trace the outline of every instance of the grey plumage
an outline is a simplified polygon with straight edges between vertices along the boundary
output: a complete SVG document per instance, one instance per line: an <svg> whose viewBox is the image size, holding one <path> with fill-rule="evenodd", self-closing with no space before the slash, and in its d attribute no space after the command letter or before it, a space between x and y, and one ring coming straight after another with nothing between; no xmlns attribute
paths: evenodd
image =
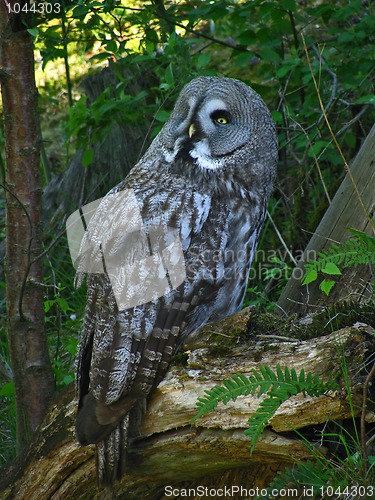
<svg viewBox="0 0 375 500"><path fill-rule="evenodd" d="M263 101L250 87L239 81L227 78L199 77L184 87L169 119L144 156L125 179L103 200L89 224L93 229L87 238L97 242L96 253L104 252L117 258L127 243L111 237L102 242L103 226L111 225L110 230L118 235L122 230L121 224L132 216L126 203L115 204L114 215L108 220L108 199L126 190L133 190L146 233L154 227L174 228L180 239L186 275L181 283L162 296L128 308L120 306L115 294L109 266L105 266L102 273L84 266L78 274L86 271L88 287L87 304L78 358L77 379L79 406L77 421L77 437L82 444L97 443L98 480L109 485L122 474L125 462L129 413L163 378L174 352L188 334L209 322L238 311L241 307L245 293L249 272L265 217L268 200L273 187L277 160L277 142L274 125L269 112ZM147 282L147 270L135 265L136 277L128 295L137 294L136 285ZM136 253L138 257L145 250L143 245ZM134 253L126 258L133 263ZM89 250L86 257L94 259Z"/></svg>

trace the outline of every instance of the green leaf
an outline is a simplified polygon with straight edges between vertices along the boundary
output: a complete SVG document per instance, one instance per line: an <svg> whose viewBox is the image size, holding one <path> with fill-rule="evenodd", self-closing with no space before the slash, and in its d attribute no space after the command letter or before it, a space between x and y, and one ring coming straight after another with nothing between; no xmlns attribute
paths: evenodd
<svg viewBox="0 0 375 500"><path fill-rule="evenodd" d="M353 228L349 227L348 230L349 231L355 236L359 237L364 236L370 236L368 234ZM371 236L371 238L375 238L373 237Z"/></svg>
<svg viewBox="0 0 375 500"><path fill-rule="evenodd" d="M89 6L82 5L78 5L78 6L74 8L73 13L73 17L75 18L79 18L83 17L87 14L89 10Z"/></svg>
<svg viewBox="0 0 375 500"><path fill-rule="evenodd" d="M290 73L294 68L286 64L284 64L276 71L276 75L280 78L282 78L286 75Z"/></svg>
<svg viewBox="0 0 375 500"><path fill-rule="evenodd" d="M254 54L251 52L241 52L236 58L236 65L238 66L242 66L247 65L251 62L254 57Z"/></svg>
<svg viewBox="0 0 375 500"><path fill-rule="evenodd" d="M335 284L337 282L330 280L325 279L320 283L319 288L319 289L325 293L328 296L332 288Z"/></svg>
<svg viewBox="0 0 375 500"><path fill-rule="evenodd" d="M314 269L312 269L306 273L303 279L302 284L305 285L309 284L317 279L318 275L317 271Z"/></svg>
<svg viewBox="0 0 375 500"><path fill-rule="evenodd" d="M206 67L210 61L211 59L210 55L202 53L198 56L197 65L197 69L201 69Z"/></svg>
<svg viewBox="0 0 375 500"><path fill-rule="evenodd" d="M279 398L271 396L261 402L256 412L248 421L249 429L244 430L244 434L250 437L251 442L250 449L250 454L252 454L255 448L257 442L261 436L268 422L276 412L282 402Z"/></svg>
<svg viewBox="0 0 375 500"><path fill-rule="evenodd" d="M329 143L328 141L318 141L313 144L312 149L309 149L308 152L308 157L312 158L319 155L321 151L325 148L326 148Z"/></svg>
<svg viewBox="0 0 375 500"><path fill-rule="evenodd" d="M159 110L155 115L154 119L155 118L158 121L162 123L165 123L168 119L171 113L165 110Z"/></svg>
<svg viewBox="0 0 375 500"><path fill-rule="evenodd" d="M373 93L372 95L368 95L360 97L360 98L355 101L356 104L367 104L367 103L371 104L375 104L375 96Z"/></svg>
<svg viewBox="0 0 375 500"><path fill-rule="evenodd" d="M105 46L106 51L112 53L116 53L118 49L118 45L116 41L114 40L110 40Z"/></svg>
<svg viewBox="0 0 375 500"><path fill-rule="evenodd" d="M150 54L138 55L134 57L133 57L131 62L133 63L137 63L146 61L150 60L155 59L155 54L153 53L148 53ZM106 55L105 53L106 57L109 57Z"/></svg>
<svg viewBox="0 0 375 500"><path fill-rule="evenodd" d="M165 80L167 84L171 86L174 85L174 78L172 64L169 64L165 71Z"/></svg>
<svg viewBox="0 0 375 500"><path fill-rule="evenodd" d="M338 41L340 44L348 42L353 42L355 39L355 34L352 32L343 32L345 33L341 33L338 37Z"/></svg>
<svg viewBox="0 0 375 500"><path fill-rule="evenodd" d="M94 158L94 150L91 148L87 149L86 149L82 156L82 164L84 167L85 168L89 167L92 163Z"/></svg>
<svg viewBox="0 0 375 500"><path fill-rule="evenodd" d="M278 53L274 50L270 48L266 47L260 51L261 58L265 60L271 62L278 64L280 61L280 57Z"/></svg>
<svg viewBox="0 0 375 500"><path fill-rule="evenodd" d="M77 353L78 344L78 340L73 338L74 339L70 339L69 343L65 346L65 350L74 357Z"/></svg>
<svg viewBox="0 0 375 500"><path fill-rule="evenodd" d="M101 52L97 54L95 54L88 59L90 61L98 61L107 60L108 58L108 53L106 52Z"/></svg>
<svg viewBox="0 0 375 500"><path fill-rule="evenodd" d="M145 29L145 34L147 42L152 44L154 48L154 46L159 43L159 38L157 33L154 29L146 28ZM149 51L149 47L147 47L148 52Z"/></svg>
<svg viewBox="0 0 375 500"><path fill-rule="evenodd" d="M257 38L255 32L252 30L246 30L239 35L239 40L242 45L249 45L255 43L256 43Z"/></svg>
<svg viewBox="0 0 375 500"><path fill-rule="evenodd" d="M68 385L74 381L75 377L73 374L67 374L69 375L65 375L62 380L64 385Z"/></svg>
<svg viewBox="0 0 375 500"><path fill-rule="evenodd" d="M340 275L342 274L340 270L337 265L332 262L329 262L322 268L322 272L326 274L333 275Z"/></svg>
<svg viewBox="0 0 375 500"><path fill-rule="evenodd" d="M296 5L295 0L280 0L279 4L284 8L291 11L295 10Z"/></svg>
<svg viewBox="0 0 375 500"><path fill-rule="evenodd" d="M283 116L281 112L279 111L272 111L271 114L273 119L276 123L281 124L283 123Z"/></svg>
<svg viewBox="0 0 375 500"><path fill-rule="evenodd" d="M35 38L37 37L39 33L39 29L35 27L33 28L27 29L27 31L31 36Z"/></svg>
<svg viewBox="0 0 375 500"><path fill-rule="evenodd" d="M14 396L15 392L14 391L14 383L12 380L11 382L5 383L0 389L0 396L5 397L9 397Z"/></svg>

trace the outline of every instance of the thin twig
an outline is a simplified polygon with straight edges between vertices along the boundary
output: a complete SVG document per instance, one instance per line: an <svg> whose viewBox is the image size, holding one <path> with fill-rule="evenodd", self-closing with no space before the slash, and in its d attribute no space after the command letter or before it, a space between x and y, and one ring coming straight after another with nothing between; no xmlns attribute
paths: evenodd
<svg viewBox="0 0 375 500"><path fill-rule="evenodd" d="M318 125L328 114L330 109L336 100L337 78L336 74L331 70L316 46L312 44L312 48L318 58L320 63L330 75L332 78L331 96L327 104L324 109L323 113L318 120L317 123Z"/></svg>
<svg viewBox="0 0 375 500"><path fill-rule="evenodd" d="M297 266L297 264L298 264L290 250L288 248L286 244L284 239L278 229L273 219L268 210L267 211L267 215L279 239L282 245L286 251L290 258L293 263Z"/></svg>
<svg viewBox="0 0 375 500"><path fill-rule="evenodd" d="M309 136L304 128L296 121L292 119L295 124L302 130L302 132L305 136L306 140L308 143L313 155L314 160L318 173L320 179L324 190L324 192L328 201L329 205L331 204L331 197L330 197L322 174L318 160L318 159L315 153Z"/></svg>
<svg viewBox="0 0 375 500"><path fill-rule="evenodd" d="M189 28L186 26L173 20L172 21L176 27L177 26L192 34L193 34L199 37L229 48L236 50L240 52L251 52L245 48L241 46L235 45L215 38L209 35L207 35L199 31ZM255 55L259 57L259 56L256 52L250 51Z"/></svg>
<svg viewBox="0 0 375 500"><path fill-rule="evenodd" d="M22 281L19 295L18 308L19 318L23 321L24 317L22 310L22 306L24 293L28 276L30 269L31 253L31 249L33 238L33 227L31 219L26 207L16 194L11 190L4 184L1 184L1 187L7 191L17 202L25 213L29 225L30 235L28 245L27 253L27 257L28 263L23 280Z"/></svg>
<svg viewBox="0 0 375 500"><path fill-rule="evenodd" d="M292 338L286 336L276 335L272 335L260 334L255 336L257 337L255 338L259 339L276 340L286 342L301 343L302 341L298 339Z"/></svg>
<svg viewBox="0 0 375 500"><path fill-rule="evenodd" d="M25 206L19 198L4 184L0 184L0 186L8 192L19 204L25 213L30 227L30 236L27 255L28 257L28 261L24 277L22 281L20 290L19 303L18 307L20 319L24 319L22 308L23 298L31 267L34 264L48 253L59 240L65 232L65 226L57 236L48 246L45 250L32 259L31 256L31 247L33 239L33 235L32 222L27 210Z"/></svg>
<svg viewBox="0 0 375 500"><path fill-rule="evenodd" d="M318 99L320 107L325 119L327 126L332 137L336 147L344 163L345 168L350 179L361 206L370 224L375 232L375 224L370 215L364 204L356 183L352 173L344 155L340 146L332 129L329 121L323 104L318 86L316 80L312 67L311 62L306 43L303 33L301 35L307 60Z"/></svg>
<svg viewBox="0 0 375 500"><path fill-rule="evenodd" d="M365 105L357 115L349 121L338 131L336 135L340 135L347 131L352 125L358 121L361 117L368 109L370 105Z"/></svg>
<svg viewBox="0 0 375 500"><path fill-rule="evenodd" d="M29 271L31 266L47 254L56 244L66 231L65 226L56 237L49 245L44 251L37 255L34 259L30 260L28 268L28 272Z"/></svg>

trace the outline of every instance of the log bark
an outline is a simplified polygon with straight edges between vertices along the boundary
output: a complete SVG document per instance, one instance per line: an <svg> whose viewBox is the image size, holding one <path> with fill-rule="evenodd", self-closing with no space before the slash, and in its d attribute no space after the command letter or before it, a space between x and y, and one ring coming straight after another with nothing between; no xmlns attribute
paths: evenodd
<svg viewBox="0 0 375 500"><path fill-rule="evenodd" d="M304 264L310 259L315 260L318 253L328 248L331 242L340 243L348 239L352 234L346 229L352 228L374 235L374 223L372 218L375 208L375 167L375 125L374 125L353 162L350 168L351 175L347 174L305 250L302 257L287 284L283 290L278 302L279 312L287 315L297 312L303 314L319 311L339 300L367 300L373 296L373 290L371 284L373 277L371 266L350 267L344 270L337 283L328 296L324 295L319 288L320 280L314 282L308 285L301 284L304 273Z"/></svg>
<svg viewBox="0 0 375 500"><path fill-rule="evenodd" d="M344 390L315 398L296 396L285 402L273 417L251 457L249 453L250 442L243 432L249 419L259 405L257 397L244 397L225 405L219 405L217 409L191 425L190 420L196 413L196 399L206 391L238 371L249 375L252 369L264 364L274 368L278 364L315 373L325 377L340 368L341 363L346 360L355 411L361 413L363 383L365 376L367 358L375 352L375 340L372 328L363 324L343 328L336 332L306 341L291 338L287 341L248 335L251 311L247 309L237 315L207 327L199 334L193 335L184 348L185 363L172 366L167 376L153 393L141 426L130 447L128 473L112 492L98 488L96 484L94 446L80 447L75 439L74 427L76 408L73 386L68 387L54 403L28 450L4 471L0 483L0 498L21 500L134 498L151 499L163 498L167 487L221 486L265 487L278 470L294 462L311 457L311 453L303 439L291 431L296 430L303 434L304 429L324 423L329 420L351 418L351 410ZM368 411L365 416L368 421L375 422L375 414Z"/></svg>

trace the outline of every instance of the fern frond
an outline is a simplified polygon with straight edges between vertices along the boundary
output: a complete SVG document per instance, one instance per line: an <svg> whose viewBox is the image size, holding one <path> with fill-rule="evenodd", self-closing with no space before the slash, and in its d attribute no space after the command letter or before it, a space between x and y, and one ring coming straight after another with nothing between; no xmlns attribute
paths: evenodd
<svg viewBox="0 0 375 500"><path fill-rule="evenodd" d="M324 270L328 264L334 264L343 268L345 268L362 264L375 264L375 238L369 234L352 229L348 229L355 235L340 245L332 243L328 249L318 253L317 259L314 261L310 261L305 264L305 268L307 273L311 271L324 272Z"/></svg>
<svg viewBox="0 0 375 500"><path fill-rule="evenodd" d="M329 390L338 387L333 378L326 382L321 381L318 375L313 376L310 372L306 374L303 368L299 374L293 369L289 370L286 366L283 370L278 364L275 372L269 366L260 366L257 370L253 369L252 374L248 377L240 373L232 375L230 379L223 381L222 385L218 385L209 390L205 390L205 395L197 400L197 414L192 420L192 422L215 409L220 401L226 405L230 400L235 401L239 396L256 395L258 398L266 393L270 398L279 400L278 406L284 401L293 395L300 393L308 394L312 396L320 395ZM264 410L267 403L262 402L259 410L266 419L266 424L273 414L267 414Z"/></svg>
<svg viewBox="0 0 375 500"><path fill-rule="evenodd" d="M274 372L269 366L260 366L257 370L253 369L252 374L248 377L241 373L235 374L229 379L211 389L205 391L205 396L198 399L197 404L198 413L192 420L192 422L215 409L220 401L226 404L231 400L235 401L237 397L256 394L258 398L264 394L268 395L260 404L257 410L248 421L250 427L243 432L250 437L251 444L250 453L252 453L266 426L282 403L294 395L301 393L313 396L318 396L338 387L335 375L324 383L317 374L313 376L311 372L305 373L303 368L298 375L294 367L290 370L286 366L283 370L279 364Z"/></svg>
<svg viewBox="0 0 375 500"><path fill-rule="evenodd" d="M231 400L236 400L238 396L243 396L256 393L255 392L264 382L262 375L254 371L256 373L252 376L248 377L242 374L232 375L231 379L223 381L223 386L218 385L209 390L205 390L205 396L198 399L196 404L198 411L197 415L192 420L192 422L215 409L220 401L226 404ZM265 387L269 387L269 383L268 385Z"/></svg>
<svg viewBox="0 0 375 500"><path fill-rule="evenodd" d="M280 406L282 404L283 400L273 395L272 395L261 402L257 410L251 417L248 421L249 428L244 431L245 435L249 436L251 444L250 445L250 454L252 454L255 448L256 443L260 438L267 424L271 417L275 414L277 410Z"/></svg>

